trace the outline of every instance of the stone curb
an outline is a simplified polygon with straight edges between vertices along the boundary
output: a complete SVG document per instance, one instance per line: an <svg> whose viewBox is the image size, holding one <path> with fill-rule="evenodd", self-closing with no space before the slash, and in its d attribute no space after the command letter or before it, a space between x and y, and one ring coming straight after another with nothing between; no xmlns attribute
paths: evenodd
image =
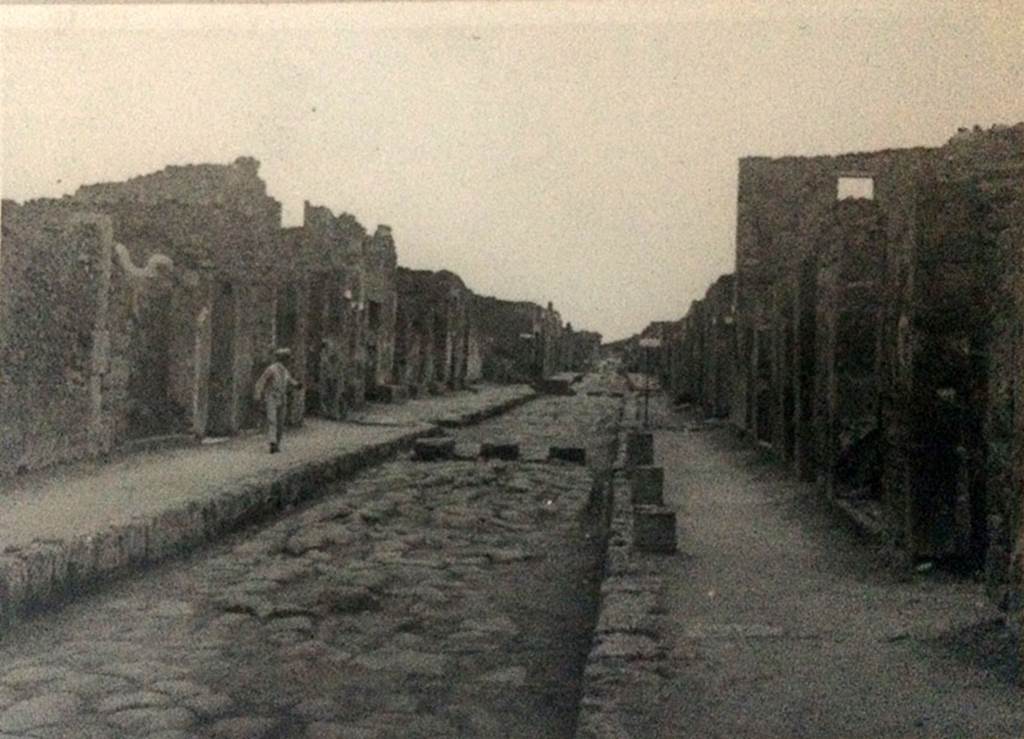
<svg viewBox="0 0 1024 739"><path fill-rule="evenodd" d="M417 439L443 433L440 425L433 421L390 440L362 447L337 456L306 462L259 481L242 481L217 491L208 499L195 501L95 533L67 540L37 540L23 548L0 553L0 634L20 618L47 607L60 605L81 595L91 587L168 558L189 552L230 532L318 496L327 484L350 477L357 472L382 463L413 446ZM538 396L526 394L485 409L446 419L449 428L468 426L517 407Z"/></svg>
<svg viewBox="0 0 1024 739"><path fill-rule="evenodd" d="M610 517L604 577L601 590L597 622L591 647L585 666L575 738L580 739L639 739L650 735L645 723L653 712L655 701L662 692L667 673L664 619L664 579L658 573L657 565L664 566L664 558L653 562L650 556L632 551L633 512L628 489L628 480L621 471L623 459L616 466L607 495ZM643 695L644 704L640 707L629 697ZM620 438L620 457L625 450ZM626 430L620 430L620 437L624 437Z"/></svg>
<svg viewBox="0 0 1024 739"><path fill-rule="evenodd" d="M443 417L427 421L441 428L459 428L476 424L496 416L503 414L540 397L540 394L535 391L531 391L489 407L463 415Z"/></svg>

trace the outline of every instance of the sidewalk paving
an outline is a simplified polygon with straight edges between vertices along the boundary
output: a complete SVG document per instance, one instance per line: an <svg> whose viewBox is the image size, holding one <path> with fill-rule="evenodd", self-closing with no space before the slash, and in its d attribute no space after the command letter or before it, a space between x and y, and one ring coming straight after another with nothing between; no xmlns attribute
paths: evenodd
<svg viewBox="0 0 1024 739"><path fill-rule="evenodd" d="M197 546L243 524L315 494L326 484L389 456L419 437L437 432L437 427L467 424L518 405L534 396L532 388L521 386L483 386L477 390L413 400L401 405L374 406L341 423L308 418L301 428L286 430L282 454L268 455L263 435L251 435L213 444L155 451L127 456L107 464L79 464L0 483L0 621L8 620L33 607L45 606L99 579Z"/></svg>
<svg viewBox="0 0 1024 739"><path fill-rule="evenodd" d="M812 485L799 482L723 425L694 425L687 432L656 431L656 461L665 467L665 502L678 510L680 555L665 560L665 638L670 676L661 710L653 710L654 737L736 737L1021 736L1024 732L1024 704L1010 674L1008 635L995 608L987 602L980 583L937 573L927 577L902 577L887 568L877 549L839 525L837 515L817 497Z"/></svg>
<svg viewBox="0 0 1024 739"><path fill-rule="evenodd" d="M651 402L656 464L664 468L664 502L677 512L677 554L644 554L632 549L628 472L617 476L605 578L594 643L586 669L577 739L631 739L698 737L1024 737L1024 703L1020 699L1016 646L997 609L987 600L982 583L936 571L926 576L904 576L887 566L882 549L843 523L842 516L819 497L813 485L800 482L724 422L704 420L691 409L675 412L660 395ZM624 408L627 423L635 416L639 397L630 395Z"/></svg>

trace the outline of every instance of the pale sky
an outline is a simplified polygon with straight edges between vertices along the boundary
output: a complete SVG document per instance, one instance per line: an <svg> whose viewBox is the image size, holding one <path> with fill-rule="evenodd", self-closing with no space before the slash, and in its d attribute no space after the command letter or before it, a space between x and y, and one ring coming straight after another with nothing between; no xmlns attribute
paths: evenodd
<svg viewBox="0 0 1024 739"><path fill-rule="evenodd" d="M380 222L392 225L403 266L456 271L478 293L555 304L566 320L618 340L654 320L678 319L716 277L733 269L737 159L747 155L821 154L944 143L959 127L1024 121L1024 1L690 2L675 4L463 3L241 6L135 6L3 7L0 11L2 94L1 192L14 200L71 193L82 183L123 179L177 163L231 161L241 154L258 158L271 195L283 202L285 226L300 223L303 199L355 214L370 231Z"/></svg>

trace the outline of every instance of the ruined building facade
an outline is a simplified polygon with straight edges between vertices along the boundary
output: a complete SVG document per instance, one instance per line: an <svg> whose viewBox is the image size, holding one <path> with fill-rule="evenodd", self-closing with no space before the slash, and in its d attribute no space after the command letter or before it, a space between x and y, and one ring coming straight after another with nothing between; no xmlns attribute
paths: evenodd
<svg viewBox="0 0 1024 739"><path fill-rule="evenodd" d="M785 461L804 479L817 481L823 496L877 520L894 548L914 560L945 560L985 569L996 600L1011 606L1019 597L1022 544L1021 478L1024 473L1024 431L1021 255L1024 250L1024 126L958 132L945 146L816 157L748 158L740 160L735 274L721 278L678 324L662 353L663 380L675 398L699 404L706 415L723 417Z"/></svg>
<svg viewBox="0 0 1024 739"><path fill-rule="evenodd" d="M254 159L242 157L227 165L174 166L122 182L83 186L72 196L19 203L3 201L0 249L0 402L5 418L0 428L0 476L169 440L227 436L262 425L262 410L253 397L254 382L279 346L292 349L291 371L304 385L289 405L289 421L294 424L326 407L318 395L324 371L341 378L340 405L347 411L374 399L398 400L409 394L459 389L483 378L520 381L540 380L562 368L561 362L578 350L562 345L562 322L554 308L476 297L454 273L401 270L391 230L381 224L371 235L353 216L306 203L301 227L281 228L281 204L269 195ZM513 357L517 371L497 371L519 339L509 339L506 320L531 336L531 358Z"/></svg>
<svg viewBox="0 0 1024 739"><path fill-rule="evenodd" d="M482 368L472 293L455 273L445 271L435 272L399 268L398 273L399 316L396 340L396 382L408 388L413 396L446 389L460 389L482 378Z"/></svg>

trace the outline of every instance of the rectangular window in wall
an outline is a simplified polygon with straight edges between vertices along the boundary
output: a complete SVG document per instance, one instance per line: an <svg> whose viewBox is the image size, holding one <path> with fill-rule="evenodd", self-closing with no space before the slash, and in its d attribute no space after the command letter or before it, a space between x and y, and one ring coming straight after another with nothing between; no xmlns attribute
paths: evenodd
<svg viewBox="0 0 1024 739"><path fill-rule="evenodd" d="M866 199L870 200L874 199L874 179L871 175L851 173L851 174L840 174L837 181L837 200L850 199Z"/></svg>

